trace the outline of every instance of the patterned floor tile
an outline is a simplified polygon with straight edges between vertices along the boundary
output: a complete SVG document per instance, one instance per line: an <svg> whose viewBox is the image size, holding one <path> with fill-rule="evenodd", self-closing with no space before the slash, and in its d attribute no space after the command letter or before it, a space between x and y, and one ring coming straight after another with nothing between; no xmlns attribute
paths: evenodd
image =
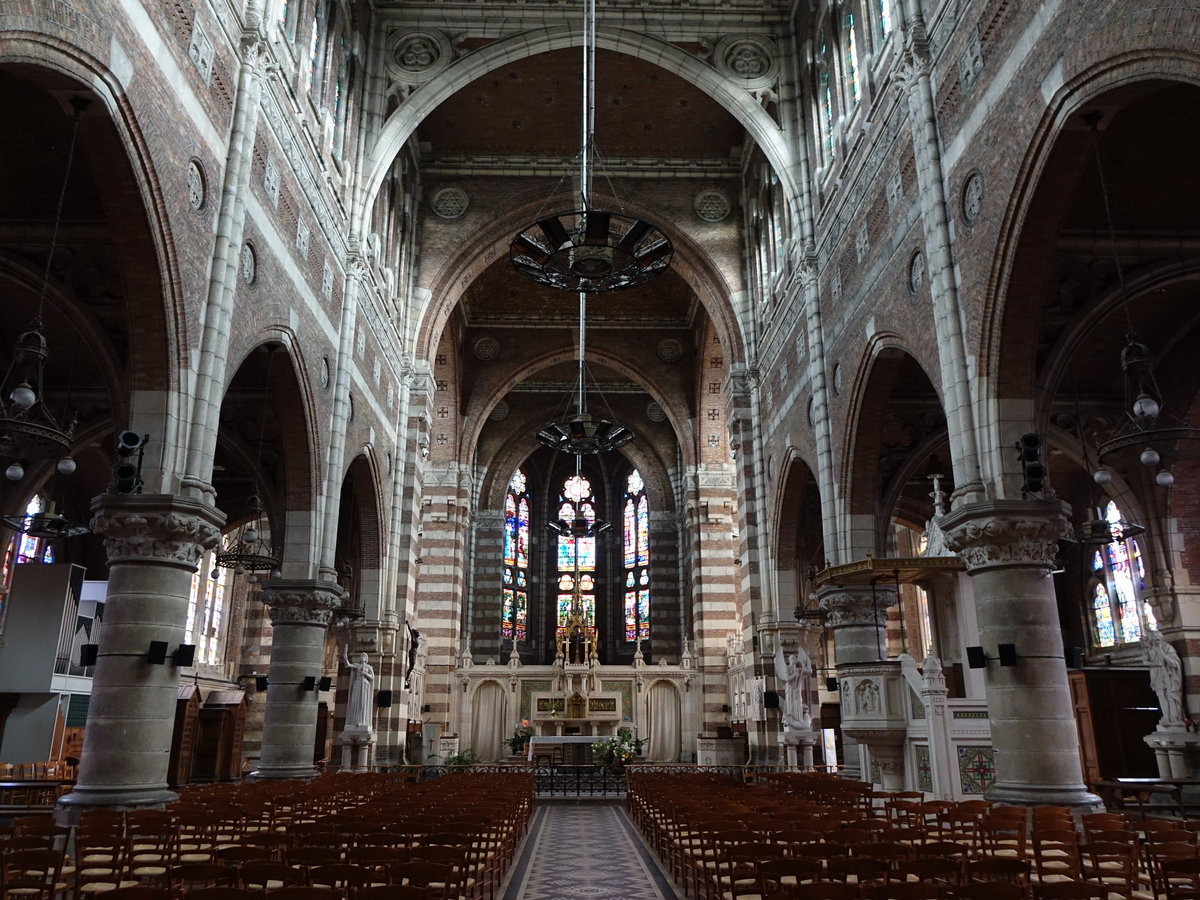
<svg viewBox="0 0 1200 900"><path fill-rule="evenodd" d="M539 806L523 849L514 868L504 900L672 900L680 895L644 847L621 806L593 803L574 804L554 803Z"/></svg>

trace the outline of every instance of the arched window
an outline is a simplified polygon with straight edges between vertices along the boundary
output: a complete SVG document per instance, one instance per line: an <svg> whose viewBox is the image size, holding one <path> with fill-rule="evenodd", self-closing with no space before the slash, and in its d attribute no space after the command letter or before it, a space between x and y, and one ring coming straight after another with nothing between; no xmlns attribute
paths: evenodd
<svg viewBox="0 0 1200 900"><path fill-rule="evenodd" d="M518 468L510 480L505 499L503 590L502 611L502 637L518 641L527 641L528 585L530 518L530 501L525 474Z"/></svg>
<svg viewBox="0 0 1200 900"><path fill-rule="evenodd" d="M54 563L56 559L54 547L48 539L38 538L22 533L16 533L5 545L3 558L0 562L0 632L2 632L4 620L7 609L7 601L15 565L37 563ZM35 495L26 506L24 517L28 518L45 511L45 503L40 495Z"/></svg>
<svg viewBox="0 0 1200 900"><path fill-rule="evenodd" d="M222 661L227 590L226 569L216 566L215 551L211 550L204 554L197 572L193 574L185 630L185 643L196 644L196 664L219 665Z"/></svg>
<svg viewBox="0 0 1200 900"><path fill-rule="evenodd" d="M833 102L831 74L829 60L829 43L826 32L823 28L817 37L815 60L816 78L817 122L819 138L819 151L822 165L829 163L834 158L833 125Z"/></svg>
<svg viewBox="0 0 1200 900"><path fill-rule="evenodd" d="M629 642L650 639L650 597L648 503L644 482L638 471L634 469L627 478L623 504L623 543L625 640Z"/></svg>
<svg viewBox="0 0 1200 900"><path fill-rule="evenodd" d="M305 66L305 78L304 89L317 100L320 95L320 86L321 65L324 47L327 22L322 8L323 4L318 3L314 5L309 31L306 51Z"/></svg>
<svg viewBox="0 0 1200 900"><path fill-rule="evenodd" d="M1145 586L1145 575L1141 549L1135 537L1125 537L1121 530L1122 515L1114 500L1110 501L1102 511L1115 540L1096 549L1092 561L1093 576L1090 596L1096 644L1101 647L1112 647L1141 641L1145 629L1158 630L1150 604L1140 598Z"/></svg>
<svg viewBox="0 0 1200 900"><path fill-rule="evenodd" d="M885 39L890 33L892 29L891 0L878 0L878 25L880 36Z"/></svg>
<svg viewBox="0 0 1200 900"><path fill-rule="evenodd" d="M571 610L574 593L578 590L583 613L588 627L595 626L595 605L596 536L575 537L571 532L557 536L557 566L558 580L556 630L561 637ZM582 517L590 525L595 523L597 515L594 495L589 481L576 473L566 479L558 501L557 518L564 523L571 523L578 517Z"/></svg>
<svg viewBox="0 0 1200 900"><path fill-rule="evenodd" d="M858 55L854 13L849 13L845 16L842 39L844 78L847 101L847 106L851 107L857 104L860 98L860 89L858 75Z"/></svg>

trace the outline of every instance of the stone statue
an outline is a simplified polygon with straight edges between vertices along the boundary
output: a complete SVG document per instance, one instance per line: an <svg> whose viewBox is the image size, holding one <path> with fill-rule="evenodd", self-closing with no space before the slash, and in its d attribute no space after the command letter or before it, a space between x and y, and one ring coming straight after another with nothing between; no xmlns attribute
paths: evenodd
<svg viewBox="0 0 1200 900"><path fill-rule="evenodd" d="M373 689L375 674L365 653L359 653L357 663L351 663L346 647L343 647L343 661L349 671L349 683L345 724L346 729L361 728L371 728L371 721Z"/></svg>
<svg viewBox="0 0 1200 900"><path fill-rule="evenodd" d="M810 731L812 727L812 716L809 703L809 683L812 670L812 662L806 651L800 646L785 662L782 647L777 646L775 656L775 669L777 678L781 684L785 685L785 693L783 703L783 722L785 729L791 731Z"/></svg>
<svg viewBox="0 0 1200 900"><path fill-rule="evenodd" d="M1182 695L1183 681L1182 666L1176 650L1163 637L1158 631L1147 629L1143 641L1146 662L1150 669L1151 686L1157 695L1162 713L1159 726L1171 726L1182 727L1185 723L1185 718Z"/></svg>

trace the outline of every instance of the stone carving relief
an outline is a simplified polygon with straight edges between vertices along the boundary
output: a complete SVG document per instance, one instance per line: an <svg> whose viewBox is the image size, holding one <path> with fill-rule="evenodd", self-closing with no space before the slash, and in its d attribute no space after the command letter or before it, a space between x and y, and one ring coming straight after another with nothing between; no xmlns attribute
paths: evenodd
<svg viewBox="0 0 1200 900"><path fill-rule="evenodd" d="M870 595L846 592L832 592L819 597L819 608L826 613L829 624L834 627L858 624L874 623L877 615L875 603Z"/></svg>
<svg viewBox="0 0 1200 900"><path fill-rule="evenodd" d="M960 88L964 93L973 85L982 71L984 63L982 55L980 36L977 27L970 30L967 46L959 56L958 65Z"/></svg>
<svg viewBox="0 0 1200 900"><path fill-rule="evenodd" d="M500 353L500 346L499 342L496 338L488 336L484 336L477 339L474 343L472 348L474 356L481 361L490 361L496 359Z"/></svg>
<svg viewBox="0 0 1200 900"><path fill-rule="evenodd" d="M645 412L647 419L653 422L663 422L666 418L666 414L661 405L654 401L650 401L647 405Z"/></svg>
<svg viewBox="0 0 1200 900"><path fill-rule="evenodd" d="M272 625L293 624L328 626L332 619L334 610L340 606L344 593L340 587L334 584L316 586L304 583L276 581L267 583L262 592L262 600L269 608Z"/></svg>
<svg viewBox="0 0 1200 900"><path fill-rule="evenodd" d="M679 340L672 338L667 338L660 341L657 347L657 354L662 361L669 363L673 363L679 361L683 355L683 346Z"/></svg>
<svg viewBox="0 0 1200 900"><path fill-rule="evenodd" d="M220 534L218 524L223 517L217 510L197 504L181 504L177 501L155 502L157 498L147 495L137 495L137 499L124 497L111 507L97 506L90 525L92 531L103 536L109 563L149 563L172 564L195 570L204 552L216 545Z"/></svg>
<svg viewBox="0 0 1200 900"><path fill-rule="evenodd" d="M926 264L922 251L916 251L911 258L909 269L909 289L911 293L915 295L919 293L924 285L926 273Z"/></svg>
<svg viewBox="0 0 1200 900"><path fill-rule="evenodd" d="M202 167L198 160L193 159L189 161L186 176L186 181L188 200L193 209L199 211L204 208L206 201L206 181Z"/></svg>
<svg viewBox="0 0 1200 900"><path fill-rule="evenodd" d="M879 686L877 682L870 680L864 680L855 686L854 693L856 714L863 715L879 714L882 710Z"/></svg>
<svg viewBox="0 0 1200 900"><path fill-rule="evenodd" d="M1016 510L1000 511L959 522L947 526L946 545L961 557L969 570L1002 565L1033 565L1051 568L1058 553L1058 542L1070 534L1069 523L1059 504L1055 510L1048 510L1048 515L1038 516Z"/></svg>
<svg viewBox="0 0 1200 900"><path fill-rule="evenodd" d="M252 285L256 283L257 279L257 262L256 253L252 243L248 241L242 245L240 261L241 274L243 282L248 285Z"/></svg>
<svg viewBox="0 0 1200 900"><path fill-rule="evenodd" d="M507 418L510 412L510 407L505 401L501 400L496 403L489 415L490 420L499 422Z"/></svg>

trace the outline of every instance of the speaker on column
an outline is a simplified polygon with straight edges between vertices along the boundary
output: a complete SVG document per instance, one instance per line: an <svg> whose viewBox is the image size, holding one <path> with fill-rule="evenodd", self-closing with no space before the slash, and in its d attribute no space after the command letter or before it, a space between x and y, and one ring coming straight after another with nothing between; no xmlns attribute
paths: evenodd
<svg viewBox="0 0 1200 900"><path fill-rule="evenodd" d="M966 646L968 667L972 669L981 669L986 667L987 659L986 655L982 646Z"/></svg>
<svg viewBox="0 0 1200 900"><path fill-rule="evenodd" d="M80 654L79 667L85 667L95 666L98 659L98 644L82 644L80 647Z"/></svg>
<svg viewBox="0 0 1200 900"><path fill-rule="evenodd" d="M763 695L764 699L764 707L770 709L780 708L780 700L778 692L773 690L766 690Z"/></svg>
<svg viewBox="0 0 1200 900"><path fill-rule="evenodd" d="M999 662L1002 667L1009 667L1016 666L1018 657L1016 651L1015 644L1009 643L997 644L997 650Z"/></svg>
<svg viewBox="0 0 1200 900"><path fill-rule="evenodd" d="M377 707L383 709L390 708L392 704L392 690L381 690L377 692L376 703Z"/></svg>

